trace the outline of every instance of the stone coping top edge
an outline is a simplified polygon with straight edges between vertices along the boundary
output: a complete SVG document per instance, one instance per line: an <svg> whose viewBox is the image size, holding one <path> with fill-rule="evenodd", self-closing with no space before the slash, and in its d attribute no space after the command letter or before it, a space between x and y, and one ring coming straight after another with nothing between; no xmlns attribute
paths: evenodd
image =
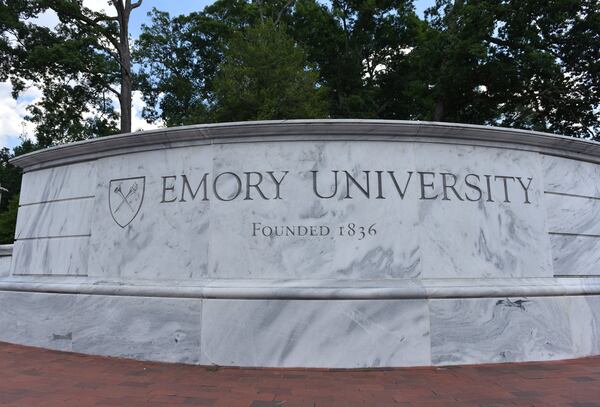
<svg viewBox="0 0 600 407"><path fill-rule="evenodd" d="M13 245L12 244L9 244L5 245L0 245L0 257L3 257L12 256L13 249Z"/></svg>
<svg viewBox="0 0 600 407"><path fill-rule="evenodd" d="M466 280L462 279L412 280L376 280L343 282L339 281L310 281L294 280L272 281L254 281L245 286L239 281L214 280L205 282L195 282L196 285L182 285L130 284L115 282L92 282L59 280L55 282L46 280L37 282L20 280L14 277L0 280L0 291L93 295L211 299L316 300L421 299L467 298L497 298L600 295L600 276L592 278L551 278L505 279L494 281L475 279Z"/></svg>
<svg viewBox="0 0 600 407"><path fill-rule="evenodd" d="M90 160L113 155L157 149L171 148L176 144L195 142L211 143L230 139L230 142L263 138L278 141L282 139L297 137L347 137L362 140L384 139L396 141L413 138L436 141L443 140L447 142L462 141L468 143L495 143L512 145L543 152L553 155L600 163L600 143L592 141L534 131L487 126L441 122L343 119L325 119L323 120L285 120L221 123L165 128L110 136L61 145L19 156L11 160L11 163L22 168L26 171Z"/></svg>

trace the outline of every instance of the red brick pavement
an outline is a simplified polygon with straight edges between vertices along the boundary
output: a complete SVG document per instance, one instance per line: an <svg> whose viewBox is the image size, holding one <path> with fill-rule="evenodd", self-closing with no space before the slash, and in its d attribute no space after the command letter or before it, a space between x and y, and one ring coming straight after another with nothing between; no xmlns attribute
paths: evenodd
<svg viewBox="0 0 600 407"><path fill-rule="evenodd" d="M42 407L97 406L218 406L234 407L311 406L572 406L580 407L600 406L600 357L554 362L450 367L444 368L408 368L365 370L240 369L151 363L66 353L0 343L0 406Z"/></svg>

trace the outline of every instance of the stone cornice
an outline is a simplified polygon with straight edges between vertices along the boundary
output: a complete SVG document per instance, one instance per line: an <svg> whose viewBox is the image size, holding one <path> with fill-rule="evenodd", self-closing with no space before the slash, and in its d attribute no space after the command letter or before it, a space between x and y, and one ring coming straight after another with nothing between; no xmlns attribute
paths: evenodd
<svg viewBox="0 0 600 407"><path fill-rule="evenodd" d="M369 141L427 142L496 147L531 151L596 163L600 163L600 143L545 133L487 126L430 122L378 120L284 120L209 124L170 128L116 135L62 145L13 158L11 163L28 171L117 155L161 149L211 144L260 141L364 140Z"/></svg>

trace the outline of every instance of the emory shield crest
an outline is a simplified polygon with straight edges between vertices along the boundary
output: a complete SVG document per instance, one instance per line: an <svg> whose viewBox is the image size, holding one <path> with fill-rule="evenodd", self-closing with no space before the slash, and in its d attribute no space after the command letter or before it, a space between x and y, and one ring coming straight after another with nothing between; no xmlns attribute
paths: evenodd
<svg viewBox="0 0 600 407"><path fill-rule="evenodd" d="M120 227L124 228L133 221L139 212L144 198L145 182L145 177L135 177L133 178L115 179L110 181L109 186L109 206L112 218Z"/></svg>

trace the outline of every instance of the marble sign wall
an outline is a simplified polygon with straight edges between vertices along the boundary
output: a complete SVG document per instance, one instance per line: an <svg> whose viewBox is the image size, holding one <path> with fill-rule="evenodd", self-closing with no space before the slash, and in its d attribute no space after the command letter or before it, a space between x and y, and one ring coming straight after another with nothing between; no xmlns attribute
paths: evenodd
<svg viewBox="0 0 600 407"><path fill-rule="evenodd" d="M565 358L600 353L598 312L600 232L597 220L600 145L543 134L485 127L428 123L371 121L293 121L201 126L116 136L39 152L14 160L25 169L11 269L0 277L0 339L83 352L192 363L255 366L363 367L468 363ZM41 325L37 318L62 322ZM30 321L22 327L16 319Z"/></svg>

